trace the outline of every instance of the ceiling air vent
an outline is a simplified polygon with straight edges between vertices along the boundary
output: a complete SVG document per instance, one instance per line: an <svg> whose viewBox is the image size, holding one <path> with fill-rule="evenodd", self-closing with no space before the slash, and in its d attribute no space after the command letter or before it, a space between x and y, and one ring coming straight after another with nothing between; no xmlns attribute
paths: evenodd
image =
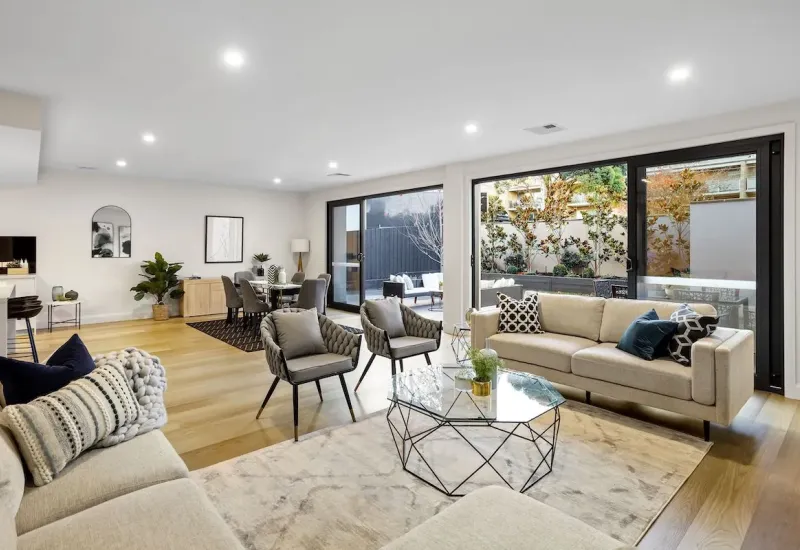
<svg viewBox="0 0 800 550"><path fill-rule="evenodd" d="M88 166L80 165L76 167L79 170L92 171L97 170L97 168L93 166Z"/></svg>
<svg viewBox="0 0 800 550"><path fill-rule="evenodd" d="M329 177L351 177L351 174L350 174L338 172L334 173L330 173L326 175Z"/></svg>
<svg viewBox="0 0 800 550"><path fill-rule="evenodd" d="M549 134L565 130L565 128L556 124L551 123L538 126L526 128L523 130L534 134L541 135Z"/></svg>

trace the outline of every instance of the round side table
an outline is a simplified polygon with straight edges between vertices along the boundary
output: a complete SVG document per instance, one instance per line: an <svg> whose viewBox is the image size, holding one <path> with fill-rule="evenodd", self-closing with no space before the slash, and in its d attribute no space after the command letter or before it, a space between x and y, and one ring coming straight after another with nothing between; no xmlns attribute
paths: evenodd
<svg viewBox="0 0 800 550"><path fill-rule="evenodd" d="M78 329L81 327L81 300L71 300L69 301L55 301L47 303L48 319L48 329L52 334L53 327L56 325L69 324ZM61 321L53 321L54 311L57 307L74 306L74 318Z"/></svg>

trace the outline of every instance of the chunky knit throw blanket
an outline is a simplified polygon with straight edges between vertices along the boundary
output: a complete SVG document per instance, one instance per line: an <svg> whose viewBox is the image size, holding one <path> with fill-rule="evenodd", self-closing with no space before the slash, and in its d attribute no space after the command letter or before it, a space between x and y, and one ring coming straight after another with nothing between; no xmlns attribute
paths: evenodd
<svg viewBox="0 0 800 550"><path fill-rule="evenodd" d="M120 351L93 357L97 368L103 365L114 365L123 369L130 387L133 391L141 408L141 414L135 422L119 428L110 435L102 440L97 446L104 447L112 446L163 426L167 421L167 415L164 403L163 394L167 388L165 370L158 357L136 348L131 347Z"/></svg>

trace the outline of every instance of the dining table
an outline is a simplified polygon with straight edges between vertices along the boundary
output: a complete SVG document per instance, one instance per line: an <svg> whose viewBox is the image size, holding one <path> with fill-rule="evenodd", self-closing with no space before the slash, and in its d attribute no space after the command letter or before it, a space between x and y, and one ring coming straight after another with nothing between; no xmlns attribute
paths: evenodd
<svg viewBox="0 0 800 550"><path fill-rule="evenodd" d="M265 280L255 280L250 281L251 285L261 287L268 290L270 305L272 309L276 309L280 307L283 296L288 295L298 294L302 285L291 283L286 283L282 284L276 283L270 283Z"/></svg>

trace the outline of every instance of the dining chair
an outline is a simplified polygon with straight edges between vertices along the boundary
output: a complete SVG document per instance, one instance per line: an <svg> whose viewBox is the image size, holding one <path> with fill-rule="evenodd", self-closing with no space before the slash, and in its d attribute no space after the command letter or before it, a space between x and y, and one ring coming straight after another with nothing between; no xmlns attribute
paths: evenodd
<svg viewBox="0 0 800 550"><path fill-rule="evenodd" d="M329 290L331 279L331 275L327 273L320 273L318 276L319 279L322 279L326 281L324 296L324 313L327 314L327 298Z"/></svg>
<svg viewBox="0 0 800 550"><path fill-rule="evenodd" d="M297 303L298 297L298 293L294 293L290 294L285 294L281 296L281 307L285 307L288 305L293 305ZM305 281L306 277L304 272L297 272L291 277L290 283L295 284L301 285Z"/></svg>
<svg viewBox="0 0 800 550"><path fill-rule="evenodd" d="M250 271L240 271L234 273L234 278L233 280L236 285L240 285L243 280L251 281L255 281L255 275ZM260 287L253 287L257 295L264 294L264 290Z"/></svg>
<svg viewBox="0 0 800 550"><path fill-rule="evenodd" d="M238 319L239 309L243 308L243 301L242 297L237 290L233 281L228 276L221 276L226 299L227 315L226 324L232 324Z"/></svg>
<svg viewBox="0 0 800 550"><path fill-rule="evenodd" d="M241 286L242 292L244 319L243 325L245 329L249 328L251 321L257 320L253 323L255 333L258 334L258 328L261 320L270 310L269 305L258 298L253 287L248 280L242 280Z"/></svg>
<svg viewBox="0 0 800 550"><path fill-rule="evenodd" d="M294 284L302 284L303 282L306 278L306 276L304 272L296 272L292 277L290 282Z"/></svg>
<svg viewBox="0 0 800 550"><path fill-rule="evenodd" d="M302 284L295 307L299 309L309 309L316 307L318 312L323 312L325 305L325 295L326 281L323 279L307 279Z"/></svg>
<svg viewBox="0 0 800 550"><path fill-rule="evenodd" d="M280 380L284 380L292 386L294 426L294 440L298 441L298 387L304 383L315 382L321 402L322 394L319 380L338 375L352 421L356 420L343 374L353 371L357 367L362 337L346 330L322 314L317 314L320 329L327 353L319 353L286 359L286 355L281 347L274 319L276 315L302 312L303 310L292 308L266 315L260 326L261 337L265 350L267 364L270 371L275 377L255 418L259 418ZM296 339L299 335L287 335Z"/></svg>

